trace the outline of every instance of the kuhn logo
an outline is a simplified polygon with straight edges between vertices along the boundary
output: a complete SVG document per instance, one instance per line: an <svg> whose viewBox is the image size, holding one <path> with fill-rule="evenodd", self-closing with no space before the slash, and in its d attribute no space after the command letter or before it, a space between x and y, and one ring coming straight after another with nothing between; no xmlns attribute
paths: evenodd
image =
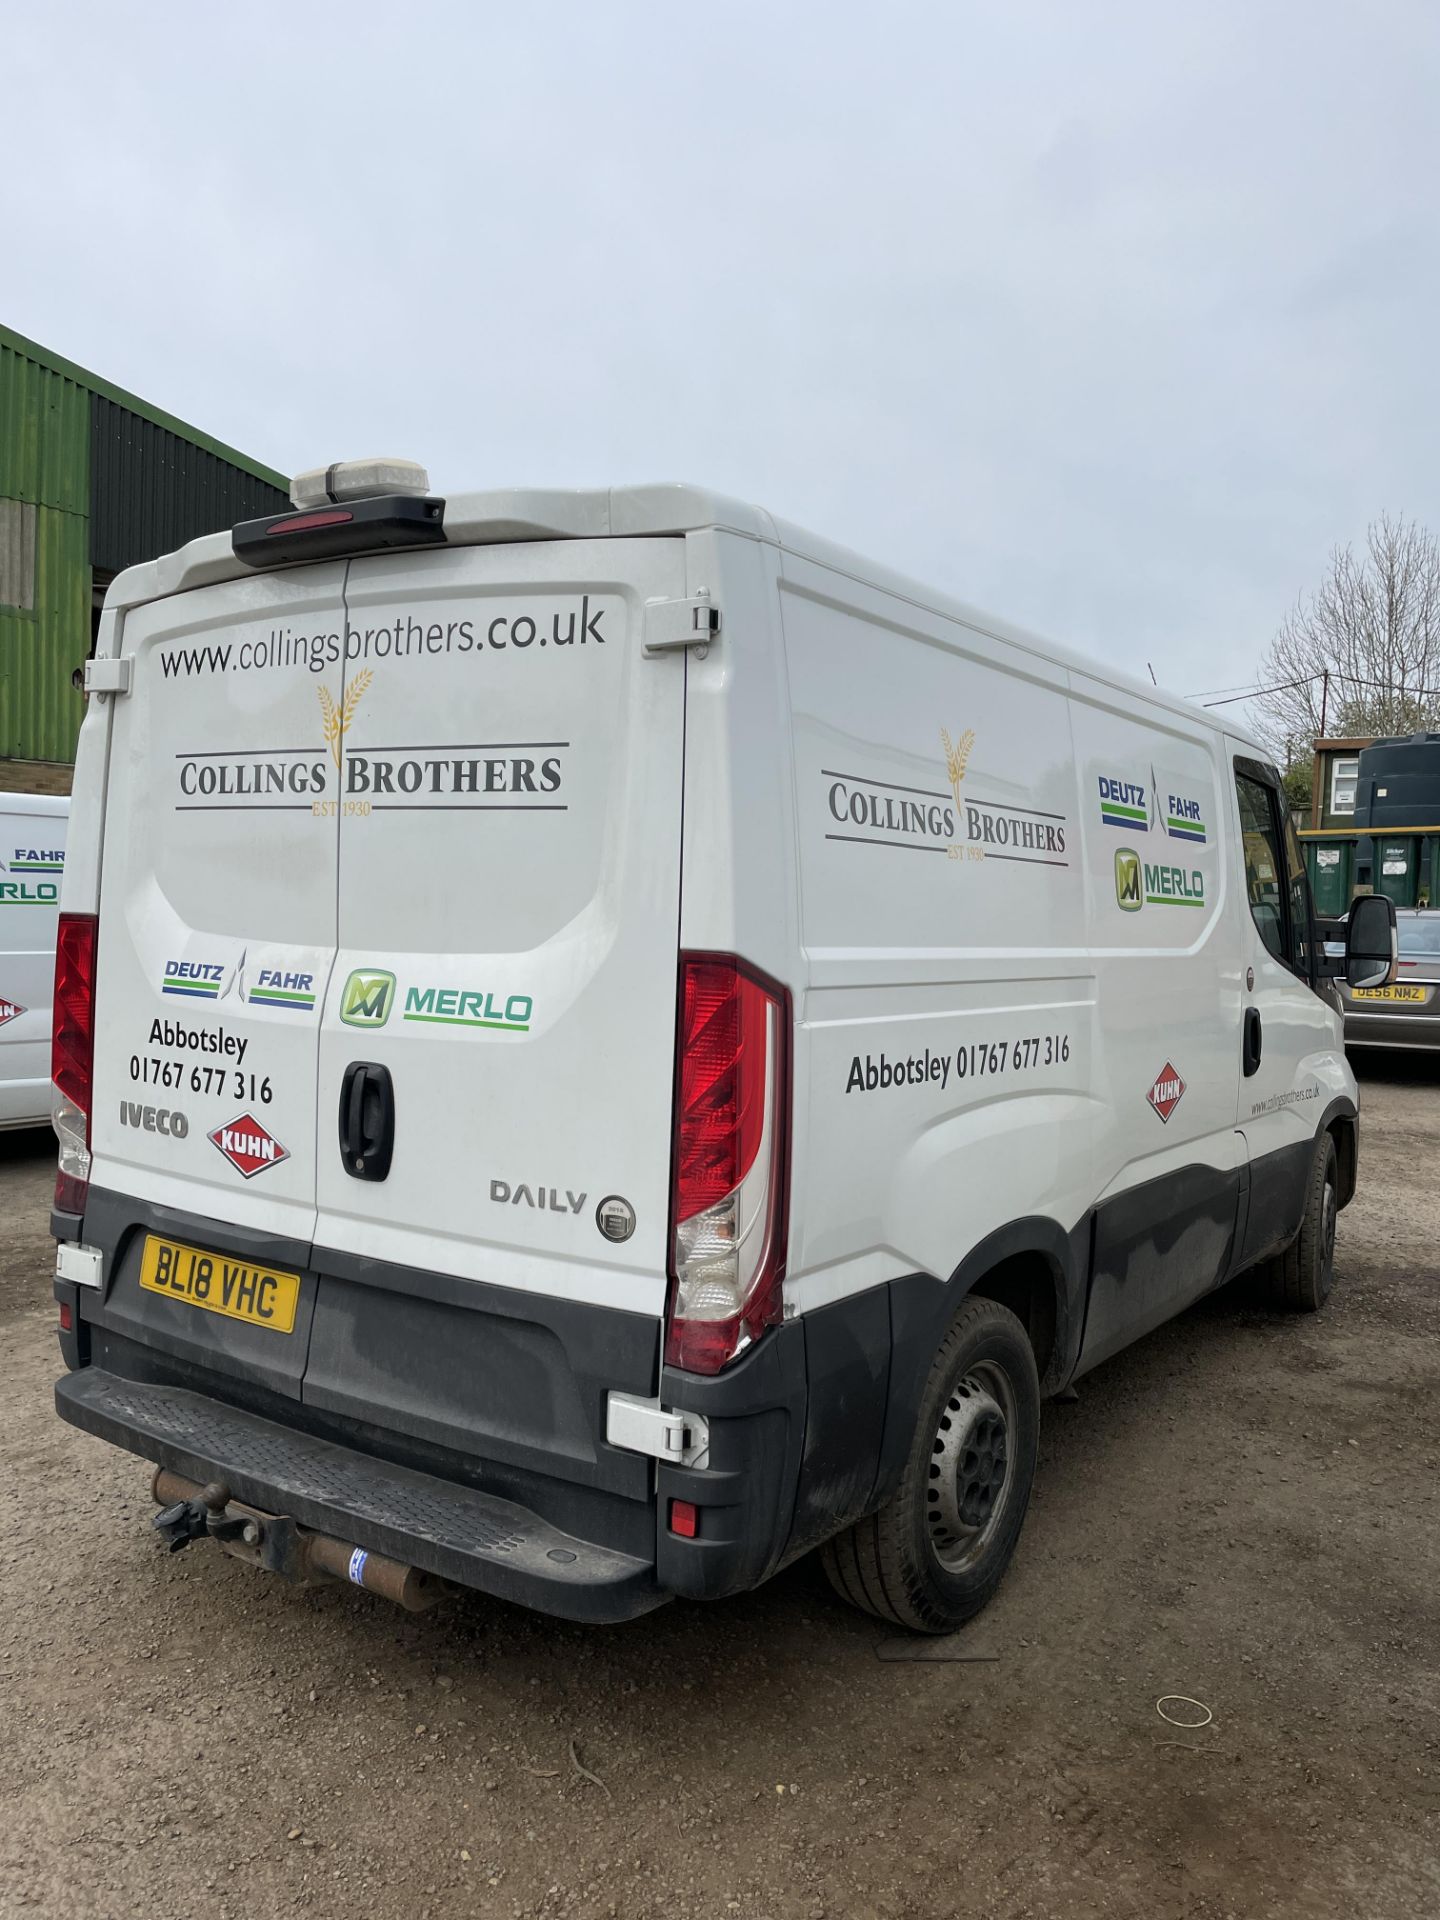
<svg viewBox="0 0 1440 1920"><path fill-rule="evenodd" d="M0 1027L27 1011L24 1007L0 996Z"/></svg>
<svg viewBox="0 0 1440 1920"><path fill-rule="evenodd" d="M207 1137L244 1178L249 1179L259 1173L288 1159L289 1153L260 1122L247 1112L226 1125L216 1128Z"/></svg>
<svg viewBox="0 0 1440 1920"><path fill-rule="evenodd" d="M1168 1060L1145 1097L1163 1123L1166 1123L1179 1103L1186 1089L1185 1084L1174 1067Z"/></svg>

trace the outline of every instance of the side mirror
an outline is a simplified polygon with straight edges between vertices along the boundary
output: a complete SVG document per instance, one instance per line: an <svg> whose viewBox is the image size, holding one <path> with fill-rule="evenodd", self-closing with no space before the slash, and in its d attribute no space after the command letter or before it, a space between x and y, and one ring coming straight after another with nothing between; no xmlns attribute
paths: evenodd
<svg viewBox="0 0 1440 1920"><path fill-rule="evenodd" d="M1347 926L1345 965L1346 984L1353 989L1389 985L1394 979L1398 950L1394 904L1384 895L1371 894L1358 896L1352 903Z"/></svg>

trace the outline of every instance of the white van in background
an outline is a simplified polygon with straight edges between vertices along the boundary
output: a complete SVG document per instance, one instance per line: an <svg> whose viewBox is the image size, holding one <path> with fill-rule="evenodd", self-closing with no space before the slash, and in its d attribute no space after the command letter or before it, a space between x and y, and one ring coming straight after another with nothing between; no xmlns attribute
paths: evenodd
<svg viewBox="0 0 1440 1920"><path fill-rule="evenodd" d="M51 1105L51 1005L58 915L70 801L65 797L33 795L0 791L0 1129L49 1125Z"/></svg>
<svg viewBox="0 0 1440 1920"><path fill-rule="evenodd" d="M301 477L294 510L125 573L110 588L90 677L57 968L58 1273L65 1418L157 1463L158 1527L173 1549L205 1536L294 1579L339 1575L419 1605L440 1577L578 1619L621 1620L669 1599L735 1593L817 1545L840 1592L891 1622L944 1632L985 1603L1015 1548L1035 1467L1041 1401L1234 1274L1264 1261L1283 1304L1315 1310L1331 1288L1336 1214L1357 1180L1358 1104L1329 973L1376 985L1394 972L1394 910L1372 897L1351 912L1348 956L1327 964L1280 781L1260 749L1202 713L732 501L687 486L432 497L418 468L359 462Z"/></svg>

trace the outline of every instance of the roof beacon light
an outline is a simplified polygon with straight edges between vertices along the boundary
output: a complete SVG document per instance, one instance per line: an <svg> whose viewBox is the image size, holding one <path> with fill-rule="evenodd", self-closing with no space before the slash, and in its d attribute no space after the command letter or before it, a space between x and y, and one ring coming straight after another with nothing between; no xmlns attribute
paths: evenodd
<svg viewBox="0 0 1440 1920"><path fill-rule="evenodd" d="M339 462L298 474L291 480L290 497L294 508L301 511L363 499L392 496L426 497L430 490L428 472L417 463L399 458L375 457L369 459Z"/></svg>

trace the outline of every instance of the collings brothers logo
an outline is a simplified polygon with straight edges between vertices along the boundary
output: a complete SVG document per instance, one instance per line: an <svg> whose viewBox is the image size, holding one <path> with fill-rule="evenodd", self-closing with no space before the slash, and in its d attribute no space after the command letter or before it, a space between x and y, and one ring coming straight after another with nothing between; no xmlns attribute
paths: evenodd
<svg viewBox="0 0 1440 1920"><path fill-rule="evenodd" d="M177 811L278 810L334 817L340 795L347 813L362 817L380 806L389 811L457 810L562 811L568 802L561 796L570 741L548 742L540 749L525 741L455 749L357 748L348 742L357 711L375 676L369 668L354 674L338 701L325 684L317 687L323 747L285 747L260 756L250 747L180 753L174 761L178 771Z"/></svg>
<svg viewBox="0 0 1440 1920"><path fill-rule="evenodd" d="M1066 815L962 791L978 736L968 727L954 741L943 725L940 734L949 793L830 769L821 769L827 783L826 806L833 825L825 832L828 840L858 845L937 851L954 860L977 862L988 859L1052 867L1068 867Z"/></svg>

